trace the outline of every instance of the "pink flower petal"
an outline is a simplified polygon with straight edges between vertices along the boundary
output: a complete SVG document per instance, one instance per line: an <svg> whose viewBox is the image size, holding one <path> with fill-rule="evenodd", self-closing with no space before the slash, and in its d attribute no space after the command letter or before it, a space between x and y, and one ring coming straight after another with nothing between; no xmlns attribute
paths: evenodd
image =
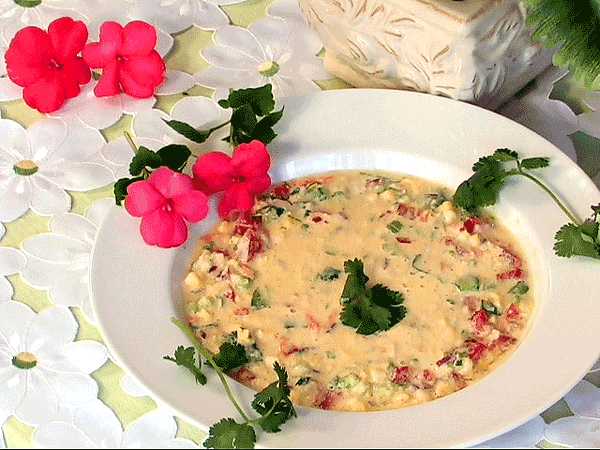
<svg viewBox="0 0 600 450"><path fill-rule="evenodd" d="M154 50L157 41L157 37L155 28L149 24L141 21L133 21L126 25L123 31L123 42L120 49L120 54L123 56L138 55L142 56L147 55Z"/></svg>
<svg viewBox="0 0 600 450"><path fill-rule="evenodd" d="M209 195L225 190L237 181L238 175L231 162L231 157L221 152L211 152L198 158L192 169L194 178L195 188Z"/></svg>
<svg viewBox="0 0 600 450"><path fill-rule="evenodd" d="M69 60L64 63L64 72L71 74L78 84L84 84L88 83L91 79L91 71L89 67L85 63L81 57L77 57Z"/></svg>
<svg viewBox="0 0 600 450"><path fill-rule="evenodd" d="M83 57L85 61L90 67L95 68L104 67L116 58L121 47L123 39L123 28L119 23L109 21L104 23L100 29L100 42L88 44L83 48Z"/></svg>
<svg viewBox="0 0 600 450"><path fill-rule="evenodd" d="M240 144L234 151L232 159L232 163L238 172L240 174L245 178L261 177L267 173L270 167L271 162L269 153L266 146L262 142L255 140L245 144Z"/></svg>
<svg viewBox="0 0 600 450"><path fill-rule="evenodd" d="M155 212L142 218L140 226L140 230L142 237L147 244L164 248L168 248L178 246L182 244L187 240L188 234L188 229L186 224L182 217L176 213L166 211L163 209L157 209Z"/></svg>
<svg viewBox="0 0 600 450"><path fill-rule="evenodd" d="M165 198L170 199L176 196L184 195L193 190L193 182L192 178L185 174L174 171L167 167L160 167L151 174L148 180Z"/></svg>
<svg viewBox="0 0 600 450"><path fill-rule="evenodd" d="M228 219L231 213L239 211L251 210L254 204L254 197L248 190L247 186L242 183L238 183L228 188L225 194L222 198L219 204L218 209L219 216L223 219Z"/></svg>
<svg viewBox="0 0 600 450"><path fill-rule="evenodd" d="M88 31L86 25L81 21L75 21L69 17L63 17L52 22L47 29L58 60L64 63L68 60L77 56L83 50L88 38Z"/></svg>
<svg viewBox="0 0 600 450"><path fill-rule="evenodd" d="M119 94L121 92L119 83L118 72L118 61L115 59L109 63L103 68L102 75L98 83L94 89L94 92L97 97L111 96Z"/></svg>
<svg viewBox="0 0 600 450"><path fill-rule="evenodd" d="M208 202L208 197L203 193L196 190L192 190L186 194L173 197L171 202L174 210L175 211L180 214L188 221L194 223L203 219L207 216L209 211Z"/></svg>
<svg viewBox="0 0 600 450"><path fill-rule="evenodd" d="M61 71L57 73L60 78L60 83L64 92L65 99L76 97L80 92L80 88L76 78L70 73L65 71Z"/></svg>
<svg viewBox="0 0 600 450"><path fill-rule="evenodd" d="M155 188L151 183L146 180L135 182L128 186L127 191L127 196L124 205L129 214L135 217L141 217L150 214L165 204L166 200Z"/></svg>
<svg viewBox="0 0 600 450"><path fill-rule="evenodd" d="M247 186L249 192L254 195L258 195L264 192L271 186L272 182L271 177L267 174L263 176L256 178L247 179L245 183Z"/></svg>
<svg viewBox="0 0 600 450"><path fill-rule="evenodd" d="M137 98L147 98L154 95L154 89L158 86L163 83L164 79L165 66L163 60L157 52L154 51L146 56L133 56L125 58L124 62L120 67L119 75L121 84L125 92L130 95Z"/></svg>
<svg viewBox="0 0 600 450"><path fill-rule="evenodd" d="M42 78L38 81L25 87L23 91L23 97L27 105L43 113L50 113L59 109L66 100L65 93L61 81L61 76L58 72L54 72L49 76Z"/></svg>

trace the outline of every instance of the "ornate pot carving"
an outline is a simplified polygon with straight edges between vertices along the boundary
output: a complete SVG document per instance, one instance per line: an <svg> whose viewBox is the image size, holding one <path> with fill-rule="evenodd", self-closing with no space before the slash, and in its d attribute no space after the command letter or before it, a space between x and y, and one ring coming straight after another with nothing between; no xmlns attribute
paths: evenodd
<svg viewBox="0 0 600 450"><path fill-rule="evenodd" d="M530 40L530 31L526 25L526 11L519 0L299 0L300 7L309 23L322 39L325 47L324 63L327 70L354 86L407 89L431 93L478 104L490 108L495 108L511 96L550 64L553 52Z"/></svg>

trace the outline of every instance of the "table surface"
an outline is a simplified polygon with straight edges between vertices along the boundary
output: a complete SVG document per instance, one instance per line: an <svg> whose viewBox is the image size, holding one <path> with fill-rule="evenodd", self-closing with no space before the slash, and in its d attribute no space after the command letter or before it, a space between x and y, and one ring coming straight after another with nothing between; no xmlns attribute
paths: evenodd
<svg viewBox="0 0 600 450"><path fill-rule="evenodd" d="M194 0L97 2L93 0L48 0L26 7L10 1L0 3L0 52L2 57L14 33L27 24L45 28L54 18L69 15L89 25L91 40L97 40L99 26L108 19L124 24L139 18L155 25L159 33L158 49L168 65L168 80L151 99L136 100L126 96L99 100L91 94L92 82L80 96L52 115L43 115L23 104L20 90L6 78L6 68L0 63L0 166L2 161L3 136L17 129L32 143L41 132L50 145L69 141L71 152L62 149L39 170L45 175L31 184L31 193L25 202L14 194L24 187L17 175L0 170L0 191L0 448L53 447L201 447L206 435L159 404L111 358L93 318L88 291L88 272L95 232L112 203L112 184L125 175L132 155L121 133L128 129L136 138L167 142L165 132L148 125L163 112L181 120L204 114L210 115L215 102L228 89L273 84L275 97L350 87L326 73L322 64L320 41L306 25L295 0ZM539 133L571 157L600 187L600 92L587 92L573 76L560 68L550 67L497 111ZM598 363L571 392L545 412L513 431L485 443L480 447L600 447L600 367ZM12 360L16 351L33 353L40 362L33 370L15 372ZM244 65L248 54L262 62L276 60L280 71L268 78L258 72L256 63Z"/></svg>

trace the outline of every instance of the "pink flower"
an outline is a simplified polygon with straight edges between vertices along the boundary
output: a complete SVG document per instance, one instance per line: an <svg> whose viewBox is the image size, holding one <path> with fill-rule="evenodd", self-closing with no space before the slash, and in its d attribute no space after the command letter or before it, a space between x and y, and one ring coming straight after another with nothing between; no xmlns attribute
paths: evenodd
<svg viewBox="0 0 600 450"><path fill-rule="evenodd" d="M186 221L194 223L200 221L208 215L208 199L205 194L194 189L192 177L172 170L166 167L160 167L151 174L147 180L137 181L128 186L125 201L125 208L133 217L142 217L140 228L142 237L147 244L164 248L175 247L185 243L188 238L188 228Z"/></svg>
<svg viewBox="0 0 600 450"><path fill-rule="evenodd" d="M130 22L123 28L118 22L104 22L100 29L100 42L87 44L83 51L83 58L91 68L103 68L101 78L94 91L97 97L116 95L123 91L131 96L138 98L145 98L153 96L155 90L164 80L164 74L166 67L161 57L155 49L157 37L155 28L145 22L139 21Z"/></svg>
<svg viewBox="0 0 600 450"><path fill-rule="evenodd" d="M83 49L88 37L88 29L82 21L75 21L69 17L64 17L54 21L49 25L48 32L33 26L27 27L17 32L5 54L8 76L16 84L24 88L23 95L26 104L43 113L49 113L58 110L67 99L77 96L80 92L79 85L88 83L92 77L90 69L79 54Z"/></svg>
<svg viewBox="0 0 600 450"><path fill-rule="evenodd" d="M219 192L226 191L219 205L218 210L220 217L227 219L232 211L252 210L255 196L264 192L270 187L272 181L268 173L271 163L271 159L267 148L261 141L255 140L249 143L240 145L234 150L232 158L221 152L212 152L199 157L192 169L196 188L208 195Z"/></svg>

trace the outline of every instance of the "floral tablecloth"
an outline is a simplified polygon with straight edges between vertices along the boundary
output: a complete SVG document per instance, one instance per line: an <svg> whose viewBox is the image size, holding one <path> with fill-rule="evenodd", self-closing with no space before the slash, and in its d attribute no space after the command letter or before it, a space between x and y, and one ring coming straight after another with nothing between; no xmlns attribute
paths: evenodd
<svg viewBox="0 0 600 450"><path fill-rule="evenodd" d="M231 88L257 87L271 81L276 97L348 86L325 73L320 55L322 44L305 23L295 0L160 0L105 2L94 0L0 0L0 279L0 448L47 447L200 447L206 435L161 405L114 362L102 339L90 307L88 272L95 235L108 209L113 203L112 184L127 173L133 153L122 133L127 129L139 143L154 149L180 139L161 119L171 117L199 127L219 118L220 110L215 101ZM22 90L7 78L3 56L14 34L26 25L35 25L45 29L52 20L66 15L85 22L94 41L98 39L100 25L108 19L124 24L137 19L153 24L158 32L157 49L167 63L166 81L151 98L137 99L125 95L99 99L93 95L96 80L84 86L82 94L68 101L58 112L43 115L22 102ZM587 92L565 71L551 67L498 111L546 137L573 159L600 185L600 93ZM600 447L600 365L596 366L560 402L515 430L485 443L481 447L518 447L555 446ZM38 169L34 174L18 174L12 167L22 161L32 161ZM36 362L31 366L15 364L15 360Z"/></svg>

